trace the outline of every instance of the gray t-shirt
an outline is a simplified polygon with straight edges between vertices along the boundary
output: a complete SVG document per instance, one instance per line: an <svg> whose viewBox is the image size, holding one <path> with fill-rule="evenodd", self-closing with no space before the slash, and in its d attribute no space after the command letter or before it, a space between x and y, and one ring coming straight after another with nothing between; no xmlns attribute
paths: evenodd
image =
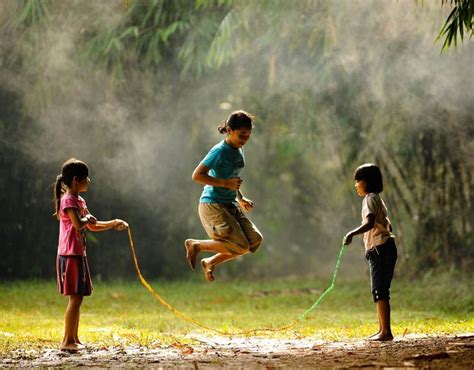
<svg viewBox="0 0 474 370"><path fill-rule="evenodd" d="M362 222L364 222L368 215L372 213L375 217L375 223L374 228L364 233L363 238L366 251L367 250L385 243L390 238L394 238L394 235L389 231L391 228L391 224L388 216L387 209L382 199L378 193L369 193L364 198L362 202L362 210L361 214L362 218Z"/></svg>

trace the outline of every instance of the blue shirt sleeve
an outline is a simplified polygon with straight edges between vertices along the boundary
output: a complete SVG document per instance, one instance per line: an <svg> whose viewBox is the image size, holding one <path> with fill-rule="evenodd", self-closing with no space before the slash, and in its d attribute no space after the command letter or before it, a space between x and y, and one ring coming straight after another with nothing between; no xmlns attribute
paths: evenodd
<svg viewBox="0 0 474 370"><path fill-rule="evenodd" d="M220 162L221 156L221 148L217 146L210 150L201 162L201 164L202 164L211 169L216 169L218 166Z"/></svg>

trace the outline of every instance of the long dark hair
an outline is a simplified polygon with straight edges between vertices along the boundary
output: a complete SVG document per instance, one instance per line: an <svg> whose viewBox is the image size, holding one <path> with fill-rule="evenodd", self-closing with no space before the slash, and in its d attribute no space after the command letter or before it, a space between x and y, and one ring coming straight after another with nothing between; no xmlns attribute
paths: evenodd
<svg viewBox="0 0 474 370"><path fill-rule="evenodd" d="M232 130L237 130L243 128L252 129L254 125L253 126L253 122L254 116L249 113L242 110L238 110L231 113L227 119L218 126L218 131L222 134L226 133L228 126Z"/></svg>
<svg viewBox="0 0 474 370"><path fill-rule="evenodd" d="M52 215L55 216L59 219L60 201L61 196L66 190L63 185L70 187L75 176L79 181L89 176L89 170L87 164L84 162L74 158L71 158L63 163L61 170L61 174L57 176L53 189L55 208L55 213Z"/></svg>

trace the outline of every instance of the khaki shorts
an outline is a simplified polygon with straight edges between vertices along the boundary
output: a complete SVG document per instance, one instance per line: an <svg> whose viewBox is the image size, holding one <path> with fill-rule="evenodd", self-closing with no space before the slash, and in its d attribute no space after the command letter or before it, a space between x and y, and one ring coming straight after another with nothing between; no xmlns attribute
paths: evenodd
<svg viewBox="0 0 474 370"><path fill-rule="evenodd" d="M209 203L199 203L198 211L202 223L207 233L211 239L222 241L229 252L235 255L240 255L249 252L255 253L263 239L262 235L255 225L248 219L239 207L233 204Z"/></svg>

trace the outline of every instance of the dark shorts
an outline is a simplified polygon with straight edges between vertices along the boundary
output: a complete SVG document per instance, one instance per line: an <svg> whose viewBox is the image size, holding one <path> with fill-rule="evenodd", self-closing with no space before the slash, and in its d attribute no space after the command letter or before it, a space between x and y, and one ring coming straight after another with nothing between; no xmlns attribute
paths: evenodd
<svg viewBox="0 0 474 370"><path fill-rule="evenodd" d="M91 295L93 289L90 274L89 268L86 256L59 256L58 254L56 263L57 273L58 293L65 295L78 295L87 296Z"/></svg>
<svg viewBox="0 0 474 370"><path fill-rule="evenodd" d="M381 300L390 300L390 288L392 279L394 274L394 270L397 258L397 249L393 238L390 238L387 242L366 252L366 259L368 260L371 278L371 286L374 302Z"/></svg>

